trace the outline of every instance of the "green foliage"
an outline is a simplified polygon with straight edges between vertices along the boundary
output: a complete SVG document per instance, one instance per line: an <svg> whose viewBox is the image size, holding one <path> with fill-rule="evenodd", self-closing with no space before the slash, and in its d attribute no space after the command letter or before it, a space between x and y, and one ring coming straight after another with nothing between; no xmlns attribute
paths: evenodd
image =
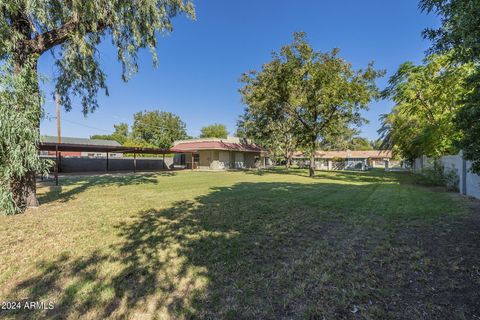
<svg viewBox="0 0 480 320"><path fill-rule="evenodd" d="M169 112L161 112L157 110L155 111L145 111L134 114L134 122L132 128L132 136L135 141L144 141L150 145L159 148L170 148L175 140L181 140L187 138L185 123L181 120L179 116Z"/></svg>
<svg viewBox="0 0 480 320"><path fill-rule="evenodd" d="M298 145L298 140L295 132L297 129L297 122L289 112L287 107L288 95L288 86L286 81L282 81L283 75L282 65L276 59L272 62L265 64L260 72L254 71L249 72L242 75L241 80L245 85L239 90L242 95L242 100L246 107L244 113L239 120L237 124L237 131L241 131L242 135L253 140L267 149L271 151L271 156L276 162L279 155L285 160L288 168L290 162L290 158Z"/></svg>
<svg viewBox="0 0 480 320"><path fill-rule="evenodd" d="M89 138L93 139L108 140L113 140L123 145L128 139L129 138L128 125L129 124L124 123L121 123L117 125L114 125L115 132L113 134L107 135L93 135Z"/></svg>
<svg viewBox="0 0 480 320"><path fill-rule="evenodd" d="M424 36L432 41L434 45L431 49L432 52L443 53L455 48L455 59L464 62L480 61L480 18L480 2L469 0L420 0L420 8L428 12L435 12L441 16L441 24L439 28L435 29L425 29Z"/></svg>
<svg viewBox="0 0 480 320"><path fill-rule="evenodd" d="M440 163L437 161L432 169L424 169L422 173L423 177L424 177L423 184L431 186L444 186L450 191L458 191L459 182L459 178L456 170L451 168L446 168Z"/></svg>
<svg viewBox="0 0 480 320"><path fill-rule="evenodd" d="M355 150L362 151L371 150L373 149L371 144L369 140L365 138L361 137L354 137L350 142L348 149L351 150Z"/></svg>
<svg viewBox="0 0 480 320"><path fill-rule="evenodd" d="M471 171L480 174L480 97L480 72L476 72L476 74L469 79L468 85L474 89L471 92L466 98L464 106L460 108L456 118L456 125L463 132L463 136L458 145L463 151L464 158L472 161Z"/></svg>
<svg viewBox="0 0 480 320"><path fill-rule="evenodd" d="M194 19L194 6L189 0L97 1L63 1L5 0L0 3L0 65L10 67L3 70L9 78L14 74L18 77L26 77L20 81L32 88L21 87L21 92L15 87L13 91L2 88L2 95L15 97L2 99L18 102L16 97L39 90L36 68L37 61L42 54L57 48L53 53L53 58L56 69L56 91L60 97L60 102L68 112L72 107L71 96L77 96L81 102L83 114L94 110L99 106L96 97L99 90L104 90L108 94L105 81L106 75L100 67L98 47L102 39L109 37L117 50L117 56L122 65L122 78L126 81L138 70L137 53L141 48L149 48L155 64L157 60L155 51L158 34L172 31L171 18L183 13ZM6 123L14 119L17 124L30 127L13 130L14 125L3 126L5 136L11 138L3 141L19 142L1 151L7 159L16 163L2 164L2 172L8 172L8 167L19 169L17 176L6 185L2 183L2 207L10 213L12 207L23 209L31 202L35 205L35 180L31 178L34 174L34 170L42 167L38 157L32 156L32 147L37 146L41 109L40 100L33 94L29 100L39 104L34 110L30 103L13 106L1 113L1 120ZM3 101L2 108L10 104ZM17 201L16 205L11 204L12 200ZM6 186L10 191L3 191Z"/></svg>
<svg viewBox="0 0 480 320"><path fill-rule="evenodd" d="M228 132L226 126L222 124L215 124L207 126L201 128L201 131L200 138L227 138L228 134Z"/></svg>
<svg viewBox="0 0 480 320"><path fill-rule="evenodd" d="M125 146L129 147L150 148L157 148L157 146L153 144L141 139L137 139L129 138L122 144ZM143 158L141 157L156 158L163 157L163 155L157 154L136 154L136 158L137 157ZM135 155L131 154L127 153L128 154L124 154L124 156L128 157L132 157Z"/></svg>
<svg viewBox="0 0 480 320"><path fill-rule="evenodd" d="M373 149L371 142L368 139L354 135L358 133L356 129L344 128L344 130L335 132L332 137L326 137L320 145L321 150L353 150L355 151L360 150L364 151Z"/></svg>
<svg viewBox="0 0 480 320"><path fill-rule="evenodd" d="M454 54L452 58L456 61L462 63L476 63L475 70L475 74L468 79L468 84L467 88L471 91L466 98L464 106L461 106L456 118L457 129L463 133L458 144L463 150L465 159L472 161L472 171L480 175L480 135L480 68L478 64L480 61L480 19L480 2L469 0L421 0L420 5L422 9L428 12L434 12L441 16L441 24L439 28L435 29L428 29L424 31L424 36L433 41L433 46L430 51L437 52L445 52L454 48Z"/></svg>
<svg viewBox="0 0 480 320"><path fill-rule="evenodd" d="M71 96L80 96L84 114L98 107L96 95L99 90L106 89L105 79L106 75L100 67L97 47L105 36L110 36L113 44L117 50L117 56L122 66L122 79L127 80L138 70L137 53L139 49L148 48L152 54L155 65L157 60L155 51L158 34L172 31L171 18L183 13L194 18L194 10L192 2L183 0L105 1L56 1L52 0L38 1L30 0L26 1L4 0L0 6L0 60L11 57L15 60L20 60L26 57L38 57L55 46L61 45L54 56L54 62L57 69L56 90L59 94L61 104L69 111L72 106ZM17 46L20 41L23 46Z"/></svg>
<svg viewBox="0 0 480 320"><path fill-rule="evenodd" d="M382 127L379 131L383 139L384 147L397 150L404 158L413 159L422 155L437 157L447 154L453 154L458 152L457 143L462 137L462 133L456 128L454 120L465 96L469 92L466 88L466 81L473 71L473 65L469 64L460 65L453 63L451 58L452 54L445 55L434 55L427 57L423 65L415 65L410 62L403 63L395 74L390 78L388 87L383 93L385 97L390 98L395 102L395 106L391 113L381 117Z"/></svg>
<svg viewBox="0 0 480 320"><path fill-rule="evenodd" d="M13 214L24 210L24 205L16 196L13 191L14 186L11 184L19 183L26 174L33 171L46 174L50 162L42 161L38 155L37 148L39 141L39 135L38 122L41 114L40 105L42 97L36 87L37 78L35 72L31 73L31 69L25 69L19 74L12 76L11 66L3 65L0 69L0 212L7 214Z"/></svg>
<svg viewBox="0 0 480 320"><path fill-rule="evenodd" d="M373 150L381 150L382 148L383 141L380 139L375 139L377 140L372 140L370 143L371 146Z"/></svg>
<svg viewBox="0 0 480 320"><path fill-rule="evenodd" d="M339 49L335 49L327 53L317 52L308 44L304 33L295 33L293 44L284 46L278 53L273 53L273 60L263 66L261 71L248 73L242 77L242 81L246 83L242 93L247 104L252 100L260 105L266 104L265 108L274 105L273 111L265 112L266 117L259 120L268 123L270 115L274 114L278 117L286 117L292 120L292 134L300 144L311 152L316 150L319 142L323 141L350 126L359 125L365 121L360 115L360 111L367 108L370 101L379 96L374 80L384 72L374 70L372 63L364 70L355 71L350 64L338 56ZM313 174L313 162L310 173Z"/></svg>

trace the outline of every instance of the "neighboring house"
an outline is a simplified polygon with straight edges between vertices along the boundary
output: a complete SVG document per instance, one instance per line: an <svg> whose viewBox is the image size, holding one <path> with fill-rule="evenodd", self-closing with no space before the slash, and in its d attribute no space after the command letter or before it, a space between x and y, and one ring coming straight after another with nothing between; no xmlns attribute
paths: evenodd
<svg viewBox="0 0 480 320"><path fill-rule="evenodd" d="M348 151L317 151L315 154L315 168L322 170L366 170L372 167L383 167L387 168L392 158L392 152L388 150ZM301 152L294 152L293 159L294 163L302 167L304 166L308 166L310 162L310 157L308 154Z"/></svg>
<svg viewBox="0 0 480 320"><path fill-rule="evenodd" d="M181 166L186 168L220 170L264 167L268 160L266 157L266 150L248 140L235 137L227 137L226 139L212 138L184 140L175 142L171 151L175 152L174 165Z"/></svg>
<svg viewBox="0 0 480 320"><path fill-rule="evenodd" d="M106 146L121 146L121 144L116 141L112 140L90 139L84 138L65 137L61 137L61 144L83 145ZM61 154L62 157L88 157L95 158L100 157L102 158L108 155L104 152L98 152L62 151ZM57 136L41 136L41 142L50 143L57 143L58 141ZM55 156L55 151L40 151L40 154L44 156ZM109 153L109 158L119 158L123 157L123 153L113 153Z"/></svg>

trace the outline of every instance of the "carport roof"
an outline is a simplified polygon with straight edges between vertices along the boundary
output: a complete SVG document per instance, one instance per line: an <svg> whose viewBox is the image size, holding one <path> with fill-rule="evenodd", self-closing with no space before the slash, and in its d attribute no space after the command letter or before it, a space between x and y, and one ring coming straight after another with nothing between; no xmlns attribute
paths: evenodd
<svg viewBox="0 0 480 320"><path fill-rule="evenodd" d="M121 153L153 154L166 154L173 153L170 149L152 148L130 147L123 146L119 145L96 145L90 144L68 143L40 142L39 146L39 150L43 151L80 152L84 152Z"/></svg>

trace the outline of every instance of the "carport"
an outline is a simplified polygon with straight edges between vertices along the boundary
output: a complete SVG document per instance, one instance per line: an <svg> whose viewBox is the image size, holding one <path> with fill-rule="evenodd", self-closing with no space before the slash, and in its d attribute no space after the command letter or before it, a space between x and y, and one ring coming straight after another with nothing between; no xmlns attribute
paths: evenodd
<svg viewBox="0 0 480 320"><path fill-rule="evenodd" d="M54 173L56 186L58 183L59 164L61 157L61 152L91 152L106 153L106 164L105 171L109 172L109 153L126 153L133 154L133 172L137 172L137 154L159 154L163 155L163 160L165 163L165 154L175 153L169 149L157 148L125 147L127 146L107 146L88 144L55 143L51 142L41 142L39 145L39 151L55 151L55 158Z"/></svg>

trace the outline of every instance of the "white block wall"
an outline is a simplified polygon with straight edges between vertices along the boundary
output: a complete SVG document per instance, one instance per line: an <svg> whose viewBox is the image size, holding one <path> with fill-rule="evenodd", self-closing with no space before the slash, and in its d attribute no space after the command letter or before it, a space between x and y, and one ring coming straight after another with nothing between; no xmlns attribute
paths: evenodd
<svg viewBox="0 0 480 320"><path fill-rule="evenodd" d="M446 171L447 170L452 169L456 171L459 178L459 184L458 188L460 193L480 199L480 176L471 172L470 170L471 166L471 161L464 161L462 155L462 151L458 155L454 155L444 156L439 159ZM431 158L423 157L415 159L413 171L420 174L423 170L431 167Z"/></svg>

